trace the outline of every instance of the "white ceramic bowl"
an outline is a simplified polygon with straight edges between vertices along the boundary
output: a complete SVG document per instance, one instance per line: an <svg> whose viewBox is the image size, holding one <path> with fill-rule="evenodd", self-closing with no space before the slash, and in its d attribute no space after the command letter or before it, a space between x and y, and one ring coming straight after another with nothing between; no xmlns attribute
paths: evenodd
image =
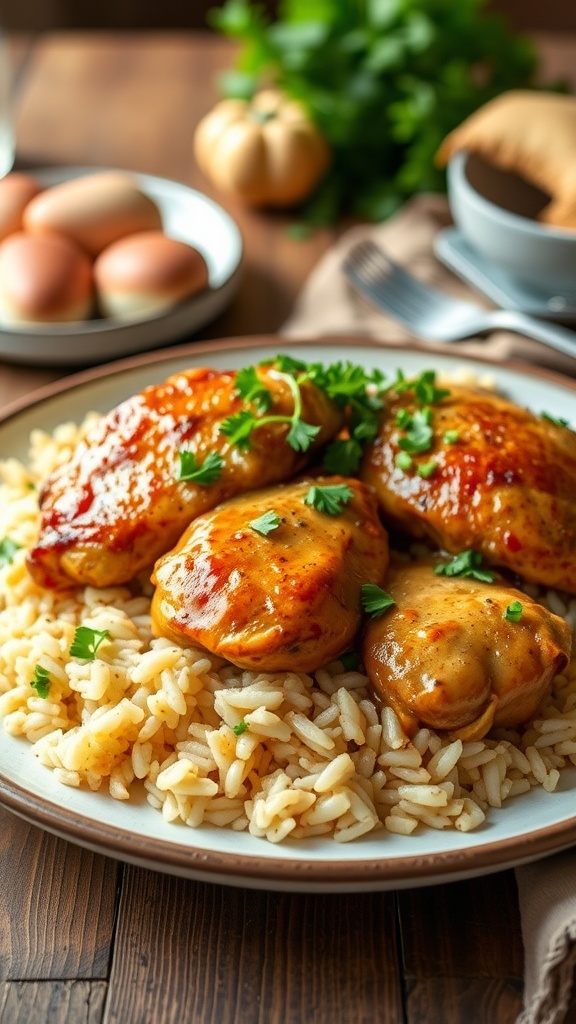
<svg viewBox="0 0 576 1024"><path fill-rule="evenodd" d="M475 154L464 151L453 155L448 167L448 196L452 215L456 225L470 245L483 256L522 281L555 294L576 295L576 231L551 228L540 223L536 218L540 209L547 203L548 197L514 174L497 169Z"/></svg>

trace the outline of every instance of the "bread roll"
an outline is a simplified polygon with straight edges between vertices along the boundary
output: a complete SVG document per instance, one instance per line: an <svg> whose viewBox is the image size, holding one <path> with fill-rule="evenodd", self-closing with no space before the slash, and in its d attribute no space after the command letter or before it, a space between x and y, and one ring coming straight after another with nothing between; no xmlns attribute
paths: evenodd
<svg viewBox="0 0 576 1024"><path fill-rule="evenodd" d="M12 234L0 243L0 322L5 326L49 322L85 320L91 315L93 307L93 281L91 264L85 253L67 237L55 234L35 235L22 232Z"/></svg>
<svg viewBox="0 0 576 1024"><path fill-rule="evenodd" d="M208 287L208 269L204 258L198 250L184 242L170 238L159 231L139 233L117 241L103 251L94 264L94 274L99 305L103 315L123 320L142 318L154 315Z"/></svg>
<svg viewBox="0 0 576 1024"><path fill-rule="evenodd" d="M79 177L48 188L29 203L24 211L23 224L25 230L36 233L57 232L66 235L78 244L93 259L107 246L119 238L138 231L162 228L161 214L153 200L139 189L129 175L122 172L107 171Z"/></svg>
<svg viewBox="0 0 576 1024"><path fill-rule="evenodd" d="M22 172L11 172L0 180L0 242L9 235L21 229L23 212L28 202L42 190L42 186L32 176Z"/></svg>

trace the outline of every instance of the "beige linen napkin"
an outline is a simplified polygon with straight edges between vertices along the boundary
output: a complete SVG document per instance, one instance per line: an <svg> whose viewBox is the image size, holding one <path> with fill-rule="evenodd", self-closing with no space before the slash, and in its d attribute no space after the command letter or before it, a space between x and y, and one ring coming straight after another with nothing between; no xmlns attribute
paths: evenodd
<svg viewBox="0 0 576 1024"><path fill-rule="evenodd" d="M440 264L433 254L433 242L436 232L451 222L446 201L442 196L430 195L413 199L393 218L383 224L357 227L348 231L322 259L307 283L292 315L281 331L282 336L302 339L328 335L355 335L376 339L383 344L410 341L410 335L393 320L380 313L355 293L341 272L342 259L354 243L365 237L372 237L397 261L406 265L415 274L457 296L491 304ZM568 1024L567 1013L576 962L576 853L562 853L516 870L525 956L524 1009L516 1024ZM447 351L497 359L514 359L576 374L576 361L533 341L505 332L498 332L483 340L473 340L447 346Z"/></svg>
<svg viewBox="0 0 576 1024"><path fill-rule="evenodd" d="M445 198L439 195L427 195L414 198L392 218L381 224L355 227L346 232L326 254L312 273L297 303L295 310L280 332L283 336L298 338L343 334L354 334L396 344L411 339L411 335L396 321L377 310L355 292L340 270L344 257L357 241L369 236L384 248L390 256L407 267L413 274L457 297L470 299L491 309L491 303L441 264L433 254L433 240L439 230L451 222ZM451 354L466 353L472 356L520 360L576 375L576 361L537 342L508 332L497 331L485 339L465 341L446 347Z"/></svg>

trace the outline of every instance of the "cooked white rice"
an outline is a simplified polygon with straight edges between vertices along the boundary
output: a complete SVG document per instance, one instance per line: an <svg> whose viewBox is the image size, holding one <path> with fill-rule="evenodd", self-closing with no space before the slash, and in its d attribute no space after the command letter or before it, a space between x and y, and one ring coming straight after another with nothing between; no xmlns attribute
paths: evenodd
<svg viewBox="0 0 576 1024"><path fill-rule="evenodd" d="M106 786L112 798L129 801L132 787L143 783L149 801L167 820L195 827L203 822L249 832L272 841L326 834L343 843L375 830L406 835L426 827L467 831L479 827L490 810L537 785L552 793L564 766L576 763L576 660L558 678L539 715L522 733L505 731L478 742L451 740L423 727L410 741L392 710L372 703L366 677L335 662L311 676L297 673L268 674L242 671L208 654L152 637L146 584L136 596L131 588L83 589L64 595L40 590L27 573L23 557L37 534L37 485L70 452L80 433L71 423L49 436L39 431L33 433L29 467L11 459L1 465L0 535L21 544L12 561L0 570L0 713L6 732L27 739L39 764L53 770L62 784L96 790ZM69 656L69 649L78 624L110 632L92 662ZM539 598L576 626L576 601L551 592ZM41 698L31 684L38 664L49 672L49 696Z"/></svg>

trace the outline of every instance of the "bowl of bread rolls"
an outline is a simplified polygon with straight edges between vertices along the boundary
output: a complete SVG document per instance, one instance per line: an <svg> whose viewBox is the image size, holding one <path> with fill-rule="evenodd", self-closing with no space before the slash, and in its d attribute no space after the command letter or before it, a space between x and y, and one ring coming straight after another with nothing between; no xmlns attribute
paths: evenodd
<svg viewBox="0 0 576 1024"><path fill-rule="evenodd" d="M479 109L448 135L438 153L438 164L447 166L448 197L454 222L472 248L522 283L563 296L576 296L576 97L561 94L526 90L515 90L502 94Z"/></svg>
<svg viewBox="0 0 576 1024"><path fill-rule="evenodd" d="M243 247L239 229L227 212L203 194L174 181L126 171L88 168L56 168L30 171L13 171L0 180L0 357L29 363L87 365L167 344L193 333L220 313L233 296L238 283Z"/></svg>

